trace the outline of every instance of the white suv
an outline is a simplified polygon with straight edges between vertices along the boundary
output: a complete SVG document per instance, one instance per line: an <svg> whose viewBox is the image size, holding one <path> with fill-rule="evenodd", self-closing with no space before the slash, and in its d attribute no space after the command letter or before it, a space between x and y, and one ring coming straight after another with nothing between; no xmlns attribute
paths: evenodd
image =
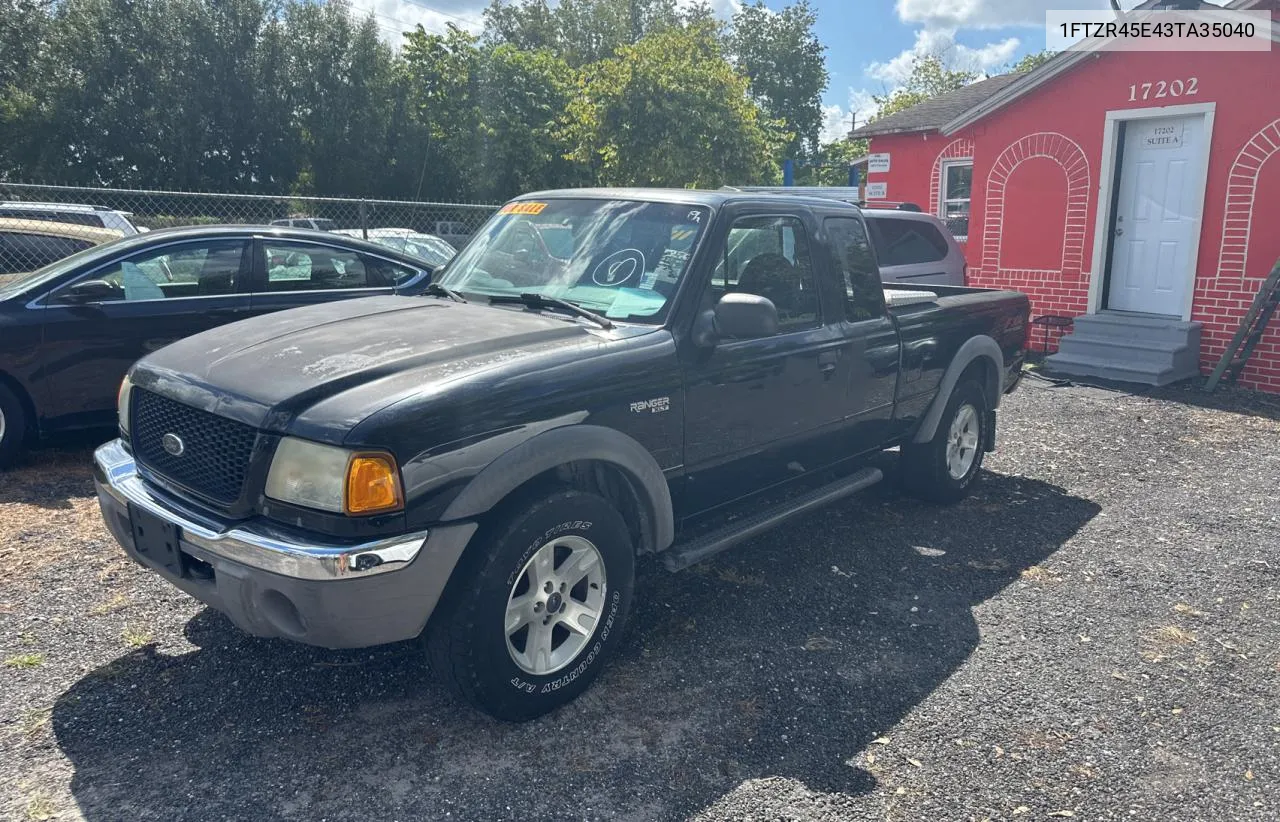
<svg viewBox="0 0 1280 822"><path fill-rule="evenodd" d="M131 221L132 213L92 205L61 203L50 203L19 201L0 202L0 218L25 219L73 224L111 229L125 236L138 234L141 230Z"/></svg>

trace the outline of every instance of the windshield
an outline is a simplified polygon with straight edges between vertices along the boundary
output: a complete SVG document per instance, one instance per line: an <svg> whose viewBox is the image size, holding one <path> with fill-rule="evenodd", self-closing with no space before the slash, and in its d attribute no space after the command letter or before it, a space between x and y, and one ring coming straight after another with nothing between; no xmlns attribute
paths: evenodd
<svg viewBox="0 0 1280 822"><path fill-rule="evenodd" d="M439 238L429 235L409 235L403 236L370 237L370 241L403 253L418 257L436 266L441 266L454 256L455 252L453 247Z"/></svg>
<svg viewBox="0 0 1280 822"><path fill-rule="evenodd" d="M496 295L538 294L567 300L612 319L645 323L660 323L709 219L706 207L664 203L586 199L553 199L543 202L521 201L507 204L482 228L450 264L439 282L465 294Z"/></svg>

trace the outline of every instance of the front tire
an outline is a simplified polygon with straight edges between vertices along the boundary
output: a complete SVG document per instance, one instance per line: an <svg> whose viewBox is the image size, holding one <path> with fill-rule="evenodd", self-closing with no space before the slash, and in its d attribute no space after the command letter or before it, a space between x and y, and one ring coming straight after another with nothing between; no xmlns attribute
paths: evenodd
<svg viewBox="0 0 1280 822"><path fill-rule="evenodd" d="M635 552L626 523L616 509L601 496L574 489L562 489L508 507L484 533L455 573L458 577L429 628L427 642L431 666L456 695L494 717L509 721L529 721L573 700L590 685L620 641L634 592Z"/></svg>
<svg viewBox="0 0 1280 822"><path fill-rule="evenodd" d="M20 400L4 385L0 385L0 469L8 468L15 464L23 451L27 434L27 415Z"/></svg>
<svg viewBox="0 0 1280 822"><path fill-rule="evenodd" d="M939 503L954 503L965 497L979 474L983 460L990 416L984 390L976 380L966 379L955 385L932 439L924 443L910 443L902 447L901 464L903 486L912 494L928 501Z"/></svg>

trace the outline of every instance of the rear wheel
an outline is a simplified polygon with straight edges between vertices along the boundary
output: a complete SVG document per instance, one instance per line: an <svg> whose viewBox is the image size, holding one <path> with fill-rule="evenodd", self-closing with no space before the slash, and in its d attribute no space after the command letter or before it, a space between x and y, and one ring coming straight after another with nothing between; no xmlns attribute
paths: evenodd
<svg viewBox="0 0 1280 822"><path fill-rule="evenodd" d="M976 380L963 380L955 386L932 439L924 443L911 443L903 447L901 463L903 485L913 494L929 501L944 503L959 501L967 494L982 466L989 417L987 402L981 385Z"/></svg>
<svg viewBox="0 0 1280 822"><path fill-rule="evenodd" d="M455 573L460 575L433 620L427 638L431 665L451 690L476 707L502 720L523 721L540 716L574 699L590 685L621 638L634 587L634 550L626 524L616 509L601 496L573 489L564 489L509 506L487 530Z"/></svg>
<svg viewBox="0 0 1280 822"><path fill-rule="evenodd" d="M22 453L27 433L27 415L20 400L4 385L0 385L0 469L12 466Z"/></svg>

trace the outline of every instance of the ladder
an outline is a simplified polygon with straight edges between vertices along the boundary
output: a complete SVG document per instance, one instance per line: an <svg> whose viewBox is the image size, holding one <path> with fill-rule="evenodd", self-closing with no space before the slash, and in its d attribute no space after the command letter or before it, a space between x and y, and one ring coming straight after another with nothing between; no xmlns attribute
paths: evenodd
<svg viewBox="0 0 1280 822"><path fill-rule="evenodd" d="M1265 331L1271 318L1280 304L1280 260L1277 261L1255 297L1241 324L1204 387L1205 392L1213 392L1224 377L1232 383L1239 375Z"/></svg>

